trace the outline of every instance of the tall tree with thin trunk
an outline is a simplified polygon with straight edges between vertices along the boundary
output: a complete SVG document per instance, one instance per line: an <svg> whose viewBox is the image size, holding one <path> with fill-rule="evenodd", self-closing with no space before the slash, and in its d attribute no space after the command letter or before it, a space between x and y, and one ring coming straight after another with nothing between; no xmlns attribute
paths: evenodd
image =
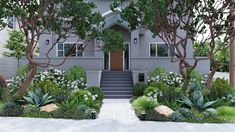
<svg viewBox="0 0 235 132"><path fill-rule="evenodd" d="M223 0L219 1L211 0L144 0L116 0L111 6L113 10L121 8L122 12L121 14L122 18L130 23L131 29L141 28L140 27L148 29L156 36L162 39L168 46L171 52L173 52L174 56L171 56L171 62L179 62L179 71L182 75L185 81L183 90L184 94L187 90L187 89L191 76L191 72L198 66L199 61L209 59L212 63L212 69L206 82L207 88L209 89L211 85L211 82L217 68L217 63L215 60L215 54L220 48L215 48L216 40L220 38L225 43L231 38L233 38L235 34L230 22L230 21L235 18L228 13L231 6L235 5L232 0ZM189 52L187 48L191 43L191 41L195 41L200 35L202 40L198 42L202 46L208 43L210 48L209 55L205 58L199 58L194 55L194 62L190 62L187 58L187 52ZM225 47L228 45L224 45Z"/></svg>
<svg viewBox="0 0 235 132"><path fill-rule="evenodd" d="M11 0L1 0L0 7L3 7L4 9L0 16L4 17L8 15L14 16L19 26L19 30L23 33L27 46L26 47L26 57L29 62L28 67L28 72L18 92L13 95L13 98L16 99L24 95L31 81L36 73L38 67L42 67L57 66L62 65L65 61L67 57L64 58L64 60L57 64L52 64L51 59L49 55L50 53L59 41L64 41L68 38L75 35L84 40L89 40L95 36L98 29L103 20L102 16L98 13L93 11L95 4L91 2L87 2L83 0L27 0L17 0L19 1ZM44 35L53 35L53 39L50 43L51 46L46 53L47 61L43 62L39 62L34 59L35 56L33 51L36 49L39 39Z"/></svg>

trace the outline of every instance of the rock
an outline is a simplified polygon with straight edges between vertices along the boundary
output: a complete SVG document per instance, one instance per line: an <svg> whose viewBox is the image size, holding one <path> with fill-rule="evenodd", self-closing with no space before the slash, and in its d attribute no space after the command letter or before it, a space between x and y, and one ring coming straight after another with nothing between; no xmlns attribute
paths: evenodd
<svg viewBox="0 0 235 132"><path fill-rule="evenodd" d="M170 108L166 106L162 105L160 105L154 108L154 110L158 113L167 117L169 117L174 111Z"/></svg>
<svg viewBox="0 0 235 132"><path fill-rule="evenodd" d="M57 105L55 104L50 104L40 107L40 111L50 112L58 109Z"/></svg>

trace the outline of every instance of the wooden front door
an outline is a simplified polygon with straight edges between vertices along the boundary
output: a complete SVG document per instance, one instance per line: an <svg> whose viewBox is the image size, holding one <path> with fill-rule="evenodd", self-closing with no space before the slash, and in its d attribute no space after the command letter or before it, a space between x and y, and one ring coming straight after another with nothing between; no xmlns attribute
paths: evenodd
<svg viewBox="0 0 235 132"><path fill-rule="evenodd" d="M123 69L123 51L112 51L110 54L110 66L111 70L116 71L122 71Z"/></svg>

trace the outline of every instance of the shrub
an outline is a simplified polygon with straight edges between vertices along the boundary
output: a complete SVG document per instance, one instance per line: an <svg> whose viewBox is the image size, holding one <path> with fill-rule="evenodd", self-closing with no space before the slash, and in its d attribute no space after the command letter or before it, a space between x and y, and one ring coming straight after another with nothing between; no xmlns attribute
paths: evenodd
<svg viewBox="0 0 235 132"><path fill-rule="evenodd" d="M23 116L29 116L31 114L35 113L39 113L40 112L40 108L38 106L32 105L27 105L25 106L24 107Z"/></svg>
<svg viewBox="0 0 235 132"><path fill-rule="evenodd" d="M213 113L217 112L216 111L215 109L211 108L211 107L216 101L205 102L204 98L201 92L199 91L194 91L192 95L192 99L187 98L189 97L183 96L182 96L181 100L178 101L186 105L192 109L195 109L202 112L203 111L207 111Z"/></svg>
<svg viewBox="0 0 235 132"><path fill-rule="evenodd" d="M153 71L149 73L149 77L155 77L163 74L167 72L166 71L164 68L159 67L153 70Z"/></svg>
<svg viewBox="0 0 235 132"><path fill-rule="evenodd" d="M31 88L32 90L36 90L37 88L41 88L43 93L49 93L47 92L52 93L57 93L55 92L59 91L59 86L52 82L53 81L47 80L43 80L45 81L42 81L38 83L34 83L32 87Z"/></svg>
<svg viewBox="0 0 235 132"><path fill-rule="evenodd" d="M2 108L0 110L0 115L3 116L20 116L23 112L24 108L14 102L8 102L4 104L3 104Z"/></svg>
<svg viewBox="0 0 235 132"><path fill-rule="evenodd" d="M144 95L151 98L156 99L157 99L159 93L158 92L157 88L152 86L148 86L144 91Z"/></svg>
<svg viewBox="0 0 235 132"><path fill-rule="evenodd" d="M57 93L54 93L54 96L55 102L60 103L63 101L70 99L69 98L69 92L66 90L61 90L57 91Z"/></svg>
<svg viewBox="0 0 235 132"><path fill-rule="evenodd" d="M53 111L51 114L53 118L57 118L70 119L83 119L83 112L75 110L68 110L64 111L59 109L60 110Z"/></svg>
<svg viewBox="0 0 235 132"><path fill-rule="evenodd" d="M77 108L78 104L75 100L66 100L64 101L63 101L60 103L58 105L59 108L64 111L69 110L75 110Z"/></svg>
<svg viewBox="0 0 235 132"><path fill-rule="evenodd" d="M141 96L143 97L140 97L133 102L133 106L137 112L146 111L153 109L158 105L156 104L158 104L156 99L152 99L145 96Z"/></svg>
<svg viewBox="0 0 235 132"><path fill-rule="evenodd" d="M12 95L18 91L24 80L24 76L16 76L11 79L12 80L8 87L11 95Z"/></svg>
<svg viewBox="0 0 235 132"><path fill-rule="evenodd" d="M28 68L28 65L26 64L24 65L22 65L17 71L16 75L19 76L25 76L27 72Z"/></svg>
<svg viewBox="0 0 235 132"><path fill-rule="evenodd" d="M80 67L74 66L73 67L72 66L66 74L66 76L67 80L68 80L74 83L74 85L75 85L79 88L84 89L86 86L86 73L84 69Z"/></svg>
<svg viewBox="0 0 235 132"><path fill-rule="evenodd" d="M213 82L212 87L210 93L209 91L208 98L211 100L215 100L219 98L226 98L229 94L234 93L234 91L228 81L227 81L223 79L218 78L214 81Z"/></svg>
<svg viewBox="0 0 235 132"><path fill-rule="evenodd" d="M94 86L87 89L87 90L91 92L92 96L93 99L97 100L102 101L104 97L104 93L103 93L101 88L99 87Z"/></svg>
<svg viewBox="0 0 235 132"><path fill-rule="evenodd" d="M42 89L39 88L34 91L30 91L28 92L28 96L24 96L23 98L26 102L27 100L27 103L38 106L41 107L39 106L43 106L47 104L51 103L55 101L52 96L49 95L49 93L44 94L42 93Z"/></svg>
<svg viewBox="0 0 235 132"><path fill-rule="evenodd" d="M224 106L217 108L217 111L219 115L226 116L235 116L235 108L230 106Z"/></svg>
<svg viewBox="0 0 235 132"><path fill-rule="evenodd" d="M73 100L77 102L77 103L81 105L82 104L83 104L91 108L93 108L97 110L99 110L99 109L101 105L100 101L93 97L95 96L91 94L92 93L87 90L75 90L75 91L71 93L71 100Z"/></svg>
<svg viewBox="0 0 235 132"><path fill-rule="evenodd" d="M165 116L160 114L154 110L150 110L146 111L146 113L145 120L152 121L169 121L168 117Z"/></svg>
<svg viewBox="0 0 235 132"><path fill-rule="evenodd" d="M138 97L143 95L144 93L144 91L147 86L145 83L139 82L141 83L136 83L133 88L133 96L137 96Z"/></svg>

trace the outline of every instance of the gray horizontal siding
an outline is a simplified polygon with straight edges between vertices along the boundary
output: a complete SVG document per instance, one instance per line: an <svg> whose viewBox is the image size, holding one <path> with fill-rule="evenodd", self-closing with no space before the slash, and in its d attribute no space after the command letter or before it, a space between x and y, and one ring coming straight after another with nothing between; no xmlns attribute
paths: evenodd
<svg viewBox="0 0 235 132"><path fill-rule="evenodd" d="M179 72L178 65L179 63L177 62L171 63L171 58L157 57L153 58L147 57L145 58L138 57L134 58L131 58L130 64L131 70L136 71L146 71L148 72L153 70L157 67L162 67L169 71L175 72ZM203 74L208 74L210 70L210 64L209 60L204 60L199 62L196 69L202 73ZM192 64L195 61L193 60L195 59L191 58L186 59Z"/></svg>
<svg viewBox="0 0 235 132"><path fill-rule="evenodd" d="M65 71L67 70L74 65L81 67L88 71L98 71L103 69L103 58L91 57L79 57L75 58L67 58L66 62L60 66L56 67L57 68L62 69L60 70L65 70ZM64 59L65 58L51 58L51 64L60 64ZM49 61L45 58L35 58L35 61L42 62L46 62ZM28 62L28 60L24 58L20 60L20 65L27 64Z"/></svg>
<svg viewBox="0 0 235 132"><path fill-rule="evenodd" d="M3 75L4 78L9 79L15 76L16 73L18 68L18 64L16 59L12 58L10 58L0 57L0 74Z"/></svg>

